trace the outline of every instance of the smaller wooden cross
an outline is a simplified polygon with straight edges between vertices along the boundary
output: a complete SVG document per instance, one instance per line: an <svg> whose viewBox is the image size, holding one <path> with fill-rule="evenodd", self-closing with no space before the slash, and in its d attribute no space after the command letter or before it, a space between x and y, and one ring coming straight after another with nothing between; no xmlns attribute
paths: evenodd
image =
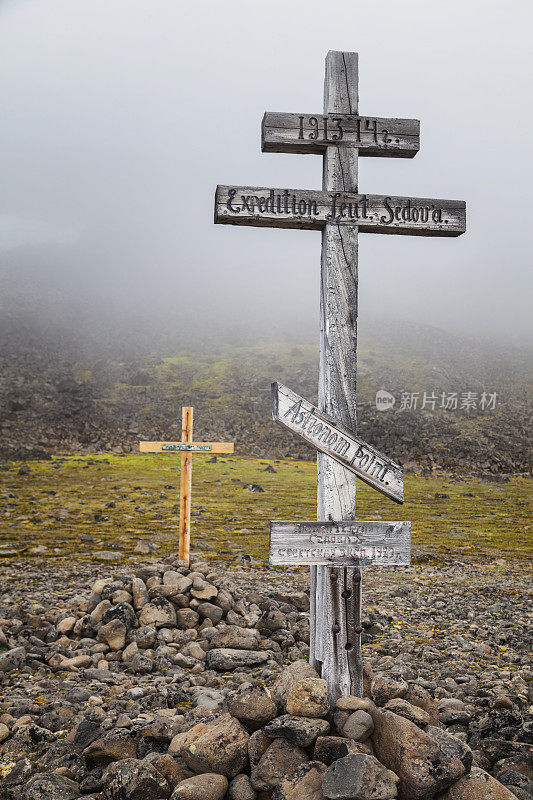
<svg viewBox="0 0 533 800"><path fill-rule="evenodd" d="M192 467L192 453L207 454L225 453L230 454L234 452L234 442L193 442L193 407L182 407L182 433L181 442L163 442L143 441L139 442L139 448L142 453L181 452L180 493L179 540L179 558L189 563L190 557L190 527L191 505Z"/></svg>

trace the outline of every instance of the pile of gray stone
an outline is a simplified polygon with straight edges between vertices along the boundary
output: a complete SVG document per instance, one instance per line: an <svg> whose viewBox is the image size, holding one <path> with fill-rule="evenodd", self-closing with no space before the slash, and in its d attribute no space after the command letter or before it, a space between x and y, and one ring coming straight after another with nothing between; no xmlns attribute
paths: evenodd
<svg viewBox="0 0 533 800"><path fill-rule="evenodd" d="M516 795L474 762L473 750L439 723L439 709L425 688L383 675L372 678L367 669L366 688L371 697L342 697L331 708L325 683L304 659L285 667L270 689L252 682L229 694L215 710L202 705L184 714L155 714L151 719L122 712L111 724L90 715L81 719L64 739L42 736L43 730L20 725L4 751L0 796L6 800L76 800L203 800L366 800L516 800ZM22 741L33 743L34 753L16 757Z"/></svg>
<svg viewBox="0 0 533 800"><path fill-rule="evenodd" d="M285 657L292 661L308 653L309 625L305 612L309 607L309 597L304 593L293 593L281 604L259 597L246 600L234 582L212 571L207 563L199 561L187 566L185 562L175 561L140 567L134 576L120 575L95 581L89 601L81 601L76 610L64 610L54 625L58 633L57 652L48 662L51 666L63 669L93 668L106 671L113 664L114 672L123 671L139 674L168 671L180 678L199 675L215 678L211 673L264 665L275 668ZM72 656L72 640L78 644ZM191 688L189 680L183 690Z"/></svg>
<svg viewBox="0 0 533 800"><path fill-rule="evenodd" d="M363 698L348 696L330 704L325 683L307 662L309 634L308 594L292 589L243 594L238 585L203 561L184 562L169 559L96 580L89 597L74 595L52 610L33 603L0 606L0 800L272 800L527 800L533 788L530 746L531 731L516 704L527 701L502 695L495 699L493 712L499 715L498 739L490 739L490 715L450 695L437 701L406 664L387 656L372 667L365 662Z"/></svg>

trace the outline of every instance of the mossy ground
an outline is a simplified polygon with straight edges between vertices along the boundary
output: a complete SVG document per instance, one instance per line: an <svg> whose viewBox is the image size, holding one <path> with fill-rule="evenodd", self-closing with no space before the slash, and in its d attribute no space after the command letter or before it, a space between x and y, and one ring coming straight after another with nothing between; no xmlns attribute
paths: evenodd
<svg viewBox="0 0 533 800"><path fill-rule="evenodd" d="M66 557L90 560L96 551L117 550L124 559L146 557L134 551L139 540L158 545L157 556L177 550L179 459L178 455L102 455L54 457L50 460L25 462L30 474L19 474L20 463L14 462L0 474L3 523L0 528L0 559L8 558L6 551L22 557ZM358 519L411 520L414 561L436 554L487 561L500 557L531 557L533 546L531 526L531 480L517 476L504 484L444 474L427 477L417 474L404 476L406 503L400 507L358 481ZM231 559L244 551L260 562L267 562L269 519L316 519L316 466L314 462L220 456L215 464L200 456L193 460L192 536L193 549L211 558ZM264 492L249 492L244 486L259 483ZM46 554L33 552L41 544L47 548ZM277 472L265 471L270 464Z"/></svg>

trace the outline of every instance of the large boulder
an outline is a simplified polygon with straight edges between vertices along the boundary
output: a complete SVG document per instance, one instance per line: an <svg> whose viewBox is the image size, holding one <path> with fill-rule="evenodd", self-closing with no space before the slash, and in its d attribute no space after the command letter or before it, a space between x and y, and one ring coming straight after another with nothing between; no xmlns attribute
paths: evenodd
<svg viewBox="0 0 533 800"><path fill-rule="evenodd" d="M260 687L254 687L235 696L228 701L228 710L231 715L246 725L253 727L261 727L276 716L277 706L273 700L269 691Z"/></svg>
<svg viewBox="0 0 533 800"><path fill-rule="evenodd" d="M126 643L127 627L120 619L112 619L105 624L101 626L98 632L98 641L107 643L112 650L117 651L123 649Z"/></svg>
<svg viewBox="0 0 533 800"><path fill-rule="evenodd" d="M352 713L345 722L342 728L343 737L344 736L357 742L362 742L366 740L372 735L374 728L373 718L370 714L363 710L359 710Z"/></svg>
<svg viewBox="0 0 533 800"><path fill-rule="evenodd" d="M135 625L137 620L133 607L127 602L122 602L105 611L102 617L102 624L106 624L113 620L118 620L124 624L128 630Z"/></svg>
<svg viewBox="0 0 533 800"><path fill-rule="evenodd" d="M438 705L439 721L446 726L455 725L468 725L471 719L471 714L463 701L458 698L453 697L449 698L443 698L439 701Z"/></svg>
<svg viewBox="0 0 533 800"><path fill-rule="evenodd" d="M248 743L249 735L240 722L229 714L226 713L201 726L197 725L189 731L187 740L181 743L179 753L189 768L198 773L213 772L232 778L244 769L248 762Z"/></svg>
<svg viewBox="0 0 533 800"><path fill-rule="evenodd" d="M256 625L258 631L265 636L268 637L275 631L285 628L287 624L284 614L277 607L272 607L263 613Z"/></svg>
<svg viewBox="0 0 533 800"><path fill-rule="evenodd" d="M313 677L308 677L297 681L292 687L286 699L286 710L288 714L299 716L314 717L319 718L327 715L330 708L326 681L322 679Z"/></svg>
<svg viewBox="0 0 533 800"><path fill-rule="evenodd" d="M177 593L185 593L193 586L193 580L189 575L185 575L173 570L167 570L163 576L163 585L168 586L176 587Z"/></svg>
<svg viewBox="0 0 533 800"><path fill-rule="evenodd" d="M164 800L170 796L170 788L166 780L160 772L148 763L131 758L117 761L108 766L103 777L105 791L104 795L107 800Z"/></svg>
<svg viewBox="0 0 533 800"><path fill-rule="evenodd" d="M217 588L213 585L199 578L194 578L193 583L193 587L190 591L191 595L196 599L209 601L216 598L218 594Z"/></svg>
<svg viewBox="0 0 533 800"><path fill-rule="evenodd" d="M302 765L291 774L284 776L274 791L271 800L325 800L321 789L322 781L326 766L317 761L312 761Z"/></svg>
<svg viewBox="0 0 533 800"><path fill-rule="evenodd" d="M78 784L65 776L45 773L38 773L32 777L25 787L23 794L11 796L17 796L24 800L77 800L81 795Z"/></svg>
<svg viewBox="0 0 533 800"><path fill-rule="evenodd" d="M438 797L438 800L516 800L516 795L514 794L502 784L483 770L476 767L473 767L470 773L459 780Z"/></svg>
<svg viewBox="0 0 533 800"><path fill-rule="evenodd" d="M255 768L263 755L272 743L272 739L266 736L261 730L258 730L251 734L248 743L248 755L251 770Z"/></svg>
<svg viewBox="0 0 533 800"><path fill-rule="evenodd" d="M83 754L88 762L89 767L96 765L105 765L115 761L135 758L136 754L136 743L134 738L128 730L124 728L117 728L105 733L102 737L95 740L84 749Z"/></svg>
<svg viewBox="0 0 533 800"><path fill-rule="evenodd" d="M140 611L139 616L139 622L141 626L153 625L158 628L161 627L175 627L177 622L175 608L169 601L162 597L156 597L150 602L144 605Z"/></svg>
<svg viewBox="0 0 533 800"><path fill-rule="evenodd" d="M264 663L269 657L269 653L265 651L242 650L238 650L227 648L217 648L209 651L207 655L207 665L209 669L214 669L220 671L228 671L243 667L249 667Z"/></svg>
<svg viewBox="0 0 533 800"><path fill-rule="evenodd" d="M139 610L149 602L149 595L145 584L142 579L135 577L132 581L132 589L133 605L135 610Z"/></svg>
<svg viewBox="0 0 533 800"><path fill-rule="evenodd" d="M323 796L329 800L392 800L397 797L399 777L380 763L375 757L360 753L348 755L332 763L325 772L322 788Z"/></svg>
<svg viewBox="0 0 533 800"><path fill-rule="evenodd" d="M350 753L364 753L371 754L371 750L367 744L356 742L351 739L338 736L321 736L316 740L312 757L328 766L337 760L346 756Z"/></svg>
<svg viewBox="0 0 533 800"><path fill-rule="evenodd" d="M286 711L286 702L290 692L295 683L303 679L310 678L319 679L319 675L308 662L302 659L296 661L285 667L276 680L272 688L272 695L275 701L277 701L281 710Z"/></svg>
<svg viewBox="0 0 533 800"><path fill-rule="evenodd" d="M80 752L90 745L95 740L99 738L104 733L99 723L88 719L83 718L76 726L72 728L65 740L66 741L73 744L76 749Z"/></svg>
<svg viewBox="0 0 533 800"><path fill-rule="evenodd" d="M429 713L420 707L412 704L402 698L394 698L386 703L384 707L385 709L404 717L420 727L425 728L432 721Z"/></svg>
<svg viewBox="0 0 533 800"><path fill-rule="evenodd" d="M24 646L20 646L1 653L0 654L0 672L8 672L14 669L19 669L26 664L26 652Z"/></svg>
<svg viewBox="0 0 533 800"><path fill-rule="evenodd" d="M230 783L228 791L228 800L257 800L257 794L251 785L250 778L247 774L239 774Z"/></svg>
<svg viewBox="0 0 533 800"><path fill-rule="evenodd" d="M378 675L372 681L370 689L370 694L373 701L379 706L383 706L389 701L394 698L403 698L409 689L407 682L401 678L397 678L387 675Z"/></svg>
<svg viewBox="0 0 533 800"><path fill-rule="evenodd" d="M343 711L353 712L359 710L370 712L375 709L375 705L371 699L365 697L363 698L351 695L346 695L337 699L336 704L336 708Z"/></svg>
<svg viewBox="0 0 533 800"><path fill-rule="evenodd" d="M152 765L166 780L171 790L175 788L179 783L194 774L187 768L181 764L168 753L160 753L155 751L147 755L143 760L144 763Z"/></svg>
<svg viewBox="0 0 533 800"><path fill-rule="evenodd" d="M197 611L201 619L210 619L213 625L217 625L221 620L223 616L223 610L218 606L212 603L206 601L199 604Z"/></svg>
<svg viewBox="0 0 533 800"><path fill-rule="evenodd" d="M222 800L226 795L228 787L228 781L226 777L222 775L214 773L203 773L186 779L177 785L171 796L171 800Z"/></svg>
<svg viewBox="0 0 533 800"><path fill-rule="evenodd" d="M301 765L309 761L307 753L301 748L283 739L275 739L261 757L251 774L251 786L258 791L271 791L277 786L284 776L291 773Z"/></svg>
<svg viewBox="0 0 533 800"><path fill-rule="evenodd" d="M191 608L183 607L185 608L179 608L176 614L176 624L180 629L185 630L196 628L199 623L199 614Z"/></svg>
<svg viewBox="0 0 533 800"><path fill-rule="evenodd" d="M473 760L473 753L469 746L460 739L454 736L444 729L430 726L425 730L450 757L458 757L464 765L465 773L469 772L471 768Z"/></svg>
<svg viewBox="0 0 533 800"><path fill-rule="evenodd" d="M273 720L262 728L262 733L271 738L284 738L293 743L301 747L307 747L313 744L319 736L322 736L328 733L330 729L329 723L325 720L287 715L284 715Z"/></svg>
<svg viewBox="0 0 533 800"><path fill-rule="evenodd" d="M215 633L211 640L211 644L214 650L216 648L243 650L255 650L259 646L261 639L259 632L255 629L242 628L236 625L227 625L224 629Z"/></svg>
<svg viewBox="0 0 533 800"><path fill-rule="evenodd" d="M428 690L417 684L411 683L413 684L409 684L408 689L403 699L412 705L420 708L429 714L431 725L437 725L439 720L438 707Z"/></svg>
<svg viewBox="0 0 533 800"><path fill-rule="evenodd" d="M412 722L389 711L381 711L377 709L373 712L374 726L373 743L377 757L386 767L398 775L400 779L398 797L402 800L429 800L458 780L467 771L459 755L450 755L430 736Z"/></svg>

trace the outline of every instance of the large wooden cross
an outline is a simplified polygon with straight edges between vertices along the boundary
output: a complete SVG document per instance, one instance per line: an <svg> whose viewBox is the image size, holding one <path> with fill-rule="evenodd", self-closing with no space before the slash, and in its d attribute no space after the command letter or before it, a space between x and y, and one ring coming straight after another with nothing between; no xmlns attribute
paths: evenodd
<svg viewBox="0 0 533 800"><path fill-rule="evenodd" d="M217 186L215 202L215 223L312 229L322 231L320 315L319 409L301 399L291 400L286 387L274 386L274 418L318 448L318 530L310 523L271 523L271 563L311 564L311 662L326 680L332 700L343 694L362 695L361 618L361 565L368 563L408 563L408 523L355 522L356 475L398 502L404 502L401 467L356 438L356 373L358 259L358 232L457 237L466 230L465 202L358 193L358 156L413 157L419 149L419 121L360 116L358 112L358 54L332 51L327 54L323 114L265 113L262 125L262 149L266 152L313 153L323 154L323 191L232 186Z"/></svg>
<svg viewBox="0 0 533 800"><path fill-rule="evenodd" d="M165 442L143 441L139 442L139 450L143 453L179 452L181 456L180 487L179 543L179 558L189 563L190 557L190 528L191 506L192 470L192 453L201 454L234 453L234 443L220 442L193 442L193 407L182 407L182 435L181 442Z"/></svg>

